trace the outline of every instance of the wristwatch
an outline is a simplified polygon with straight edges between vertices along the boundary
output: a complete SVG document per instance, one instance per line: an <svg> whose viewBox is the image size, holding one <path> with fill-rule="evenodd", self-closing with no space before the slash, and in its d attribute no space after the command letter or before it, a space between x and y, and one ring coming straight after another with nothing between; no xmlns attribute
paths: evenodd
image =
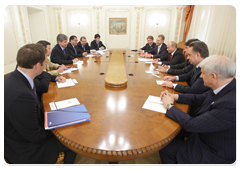
<svg viewBox="0 0 240 170"><path fill-rule="evenodd" d="M166 105L167 110L171 109L170 108L174 106L174 105L170 103Z"/></svg>

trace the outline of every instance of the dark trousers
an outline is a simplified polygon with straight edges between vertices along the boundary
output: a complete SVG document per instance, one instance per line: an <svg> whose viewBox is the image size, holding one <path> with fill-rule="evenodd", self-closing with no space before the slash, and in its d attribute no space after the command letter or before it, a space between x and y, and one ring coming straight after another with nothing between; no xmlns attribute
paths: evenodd
<svg viewBox="0 0 240 170"><path fill-rule="evenodd" d="M186 131L182 129L179 133L173 140L171 143L169 143L166 147L159 151L160 156L162 164L175 164L179 163L177 161L177 153L179 149L184 142L184 138L190 136L191 133L187 132Z"/></svg>
<svg viewBox="0 0 240 170"><path fill-rule="evenodd" d="M69 149L64 145L56 138L56 145L57 143L58 152L64 152L65 156L64 157L64 164L74 164L74 163L77 153L76 153Z"/></svg>

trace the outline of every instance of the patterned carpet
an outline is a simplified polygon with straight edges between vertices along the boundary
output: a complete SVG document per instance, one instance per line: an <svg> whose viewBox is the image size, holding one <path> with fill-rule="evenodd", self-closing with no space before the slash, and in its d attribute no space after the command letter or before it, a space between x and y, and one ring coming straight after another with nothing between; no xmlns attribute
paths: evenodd
<svg viewBox="0 0 240 170"><path fill-rule="evenodd" d="M159 152L156 152L148 156L141 158L133 160L125 161L120 161L119 164L161 164L161 161L159 156ZM109 162L107 161L98 160L84 156L84 155L77 154L75 161L75 164L109 164Z"/></svg>

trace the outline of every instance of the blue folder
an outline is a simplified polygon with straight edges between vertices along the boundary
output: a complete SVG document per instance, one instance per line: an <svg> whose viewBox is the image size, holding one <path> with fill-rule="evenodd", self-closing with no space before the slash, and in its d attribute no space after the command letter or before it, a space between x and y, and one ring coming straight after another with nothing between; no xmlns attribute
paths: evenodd
<svg viewBox="0 0 240 170"><path fill-rule="evenodd" d="M88 121L90 121L90 116L85 106L83 105L77 105L79 106L75 106L61 109L45 112L45 129L48 130L71 125Z"/></svg>

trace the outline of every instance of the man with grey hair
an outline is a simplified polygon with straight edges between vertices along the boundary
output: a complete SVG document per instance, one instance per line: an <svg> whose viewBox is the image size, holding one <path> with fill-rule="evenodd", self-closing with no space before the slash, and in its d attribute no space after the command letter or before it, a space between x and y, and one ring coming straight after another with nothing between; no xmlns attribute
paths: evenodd
<svg viewBox="0 0 240 170"><path fill-rule="evenodd" d="M173 41L172 41L167 44L167 51L168 53L162 56L161 56L157 59L153 59L152 62L156 64L160 64L171 65L180 64L184 62L185 60L185 58L182 52L178 47L177 49L177 43Z"/></svg>
<svg viewBox="0 0 240 170"><path fill-rule="evenodd" d="M56 63L61 65L64 64L64 65L68 64L72 64L77 62L78 60L79 59L75 58L69 54L68 49L66 48L68 44L67 39L68 39L66 35L62 34L58 34L57 39L57 43L53 49L52 48L51 58L51 62Z"/></svg>
<svg viewBox="0 0 240 170"><path fill-rule="evenodd" d="M202 72L201 76L204 82L204 85L212 89L202 94L170 94L167 90L161 93L160 97L167 110L166 116L177 122L185 130L191 133L185 141L184 138L180 132L177 137L166 147L160 151L162 163L179 163L187 164L191 163L196 164L228 164L236 162L236 81L234 77L236 68L235 67L235 63L229 58L221 56L211 56L202 61L200 65ZM175 106L174 105L174 100L180 103L188 104L191 106L200 106L192 117Z"/></svg>

